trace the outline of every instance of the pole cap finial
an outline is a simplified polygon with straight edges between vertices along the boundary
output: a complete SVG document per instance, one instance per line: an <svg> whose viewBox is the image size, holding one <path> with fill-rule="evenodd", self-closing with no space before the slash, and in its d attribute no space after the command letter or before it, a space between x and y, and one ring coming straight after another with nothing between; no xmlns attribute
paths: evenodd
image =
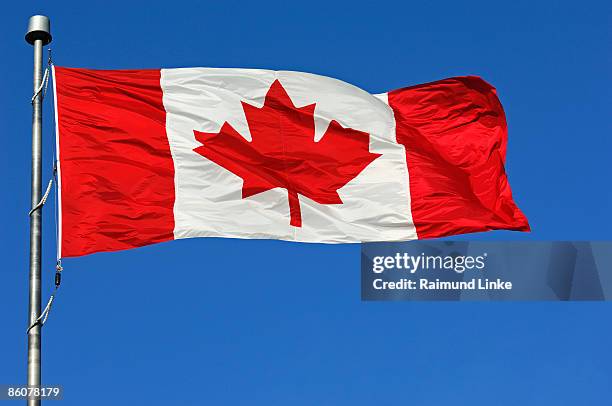
<svg viewBox="0 0 612 406"><path fill-rule="evenodd" d="M52 39L50 28L50 21L47 16L39 15L35 15L29 18L28 29L25 38L29 44L33 45L35 40L42 40L44 46L50 43Z"/></svg>

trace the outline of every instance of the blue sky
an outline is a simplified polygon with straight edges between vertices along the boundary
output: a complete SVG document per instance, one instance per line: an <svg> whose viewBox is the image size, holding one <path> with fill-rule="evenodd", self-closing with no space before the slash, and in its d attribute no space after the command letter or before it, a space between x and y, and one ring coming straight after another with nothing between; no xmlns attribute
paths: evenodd
<svg viewBox="0 0 612 406"><path fill-rule="evenodd" d="M166 243L130 251L66 260L63 287L44 334L43 382L64 384L66 405L149 404L345 405L395 404L548 405L602 404L612 396L611 307L610 303L366 303L360 301L359 245L320 245L267 241L199 239ZM97 68L145 68L198 66L264 68L298 70L336 77L375 93L457 75L478 74L497 87L509 121L508 172L516 201L531 221L533 233L492 232L463 238L558 240L610 239L612 196L610 189L612 60L610 52L612 5L608 1L508 2L333 2L217 2L177 1L162 4L150 1L10 2L1 7L0 123L4 144L1 154L2 282L0 306L0 383L25 383L26 370L27 281L32 49L23 39L29 15L43 12L52 18L54 60L58 65ZM45 208L44 273L45 301L53 279L54 244L52 207ZM50 175L53 128L51 96L45 104L45 182Z"/></svg>

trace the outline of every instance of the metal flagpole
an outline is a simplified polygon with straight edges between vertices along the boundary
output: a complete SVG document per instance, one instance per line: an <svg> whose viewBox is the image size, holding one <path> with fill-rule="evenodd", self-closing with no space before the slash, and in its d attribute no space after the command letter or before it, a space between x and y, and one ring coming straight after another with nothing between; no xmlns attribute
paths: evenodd
<svg viewBox="0 0 612 406"><path fill-rule="evenodd" d="M43 80L43 47L51 42L50 23L48 16L35 15L29 18L28 30L25 37L26 41L34 47L34 61L33 84L34 94L38 93L32 101L32 157L31 190L31 207L35 207L41 199L42 145L42 92L38 92ZM29 325L31 326L35 323L41 312L41 253L42 211L39 209L30 214L30 259L29 282ZM41 327L38 323L28 331L28 353L27 386L41 386ZM28 406L39 406L41 403L39 399L29 399L27 402Z"/></svg>

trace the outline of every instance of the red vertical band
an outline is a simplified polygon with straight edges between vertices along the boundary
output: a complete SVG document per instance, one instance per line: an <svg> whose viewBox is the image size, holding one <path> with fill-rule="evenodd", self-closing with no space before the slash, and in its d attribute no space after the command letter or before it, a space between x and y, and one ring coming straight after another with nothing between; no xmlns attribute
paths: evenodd
<svg viewBox="0 0 612 406"><path fill-rule="evenodd" d="M457 77L388 92L389 103L395 114L397 141L405 146L409 175L412 215L419 238L429 238L496 229L530 231L527 219L514 203L504 167L507 137L507 129L505 115L494 88L478 77Z"/></svg>
<svg viewBox="0 0 612 406"><path fill-rule="evenodd" d="M173 239L174 223L173 209L175 197L174 186L174 167L165 128L166 116L163 104L159 70L106 71L57 67L55 71L55 83L58 125L61 186L61 253L63 257L79 256L94 252L121 250Z"/></svg>

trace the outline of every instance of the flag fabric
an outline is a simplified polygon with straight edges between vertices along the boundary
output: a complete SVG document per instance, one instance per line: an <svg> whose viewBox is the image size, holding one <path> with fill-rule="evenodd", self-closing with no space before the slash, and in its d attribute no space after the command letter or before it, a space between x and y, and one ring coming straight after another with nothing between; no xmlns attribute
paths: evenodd
<svg viewBox="0 0 612 406"><path fill-rule="evenodd" d="M457 77L374 95L342 81L307 73L248 69L187 68L152 70L97 70L54 67L54 84L58 159L60 255L66 257L126 249L174 239L202 237L264 238L308 242L333 243L408 240L498 229L529 231L528 221L514 203L504 166L507 140L506 118L494 88L479 77Z"/></svg>

